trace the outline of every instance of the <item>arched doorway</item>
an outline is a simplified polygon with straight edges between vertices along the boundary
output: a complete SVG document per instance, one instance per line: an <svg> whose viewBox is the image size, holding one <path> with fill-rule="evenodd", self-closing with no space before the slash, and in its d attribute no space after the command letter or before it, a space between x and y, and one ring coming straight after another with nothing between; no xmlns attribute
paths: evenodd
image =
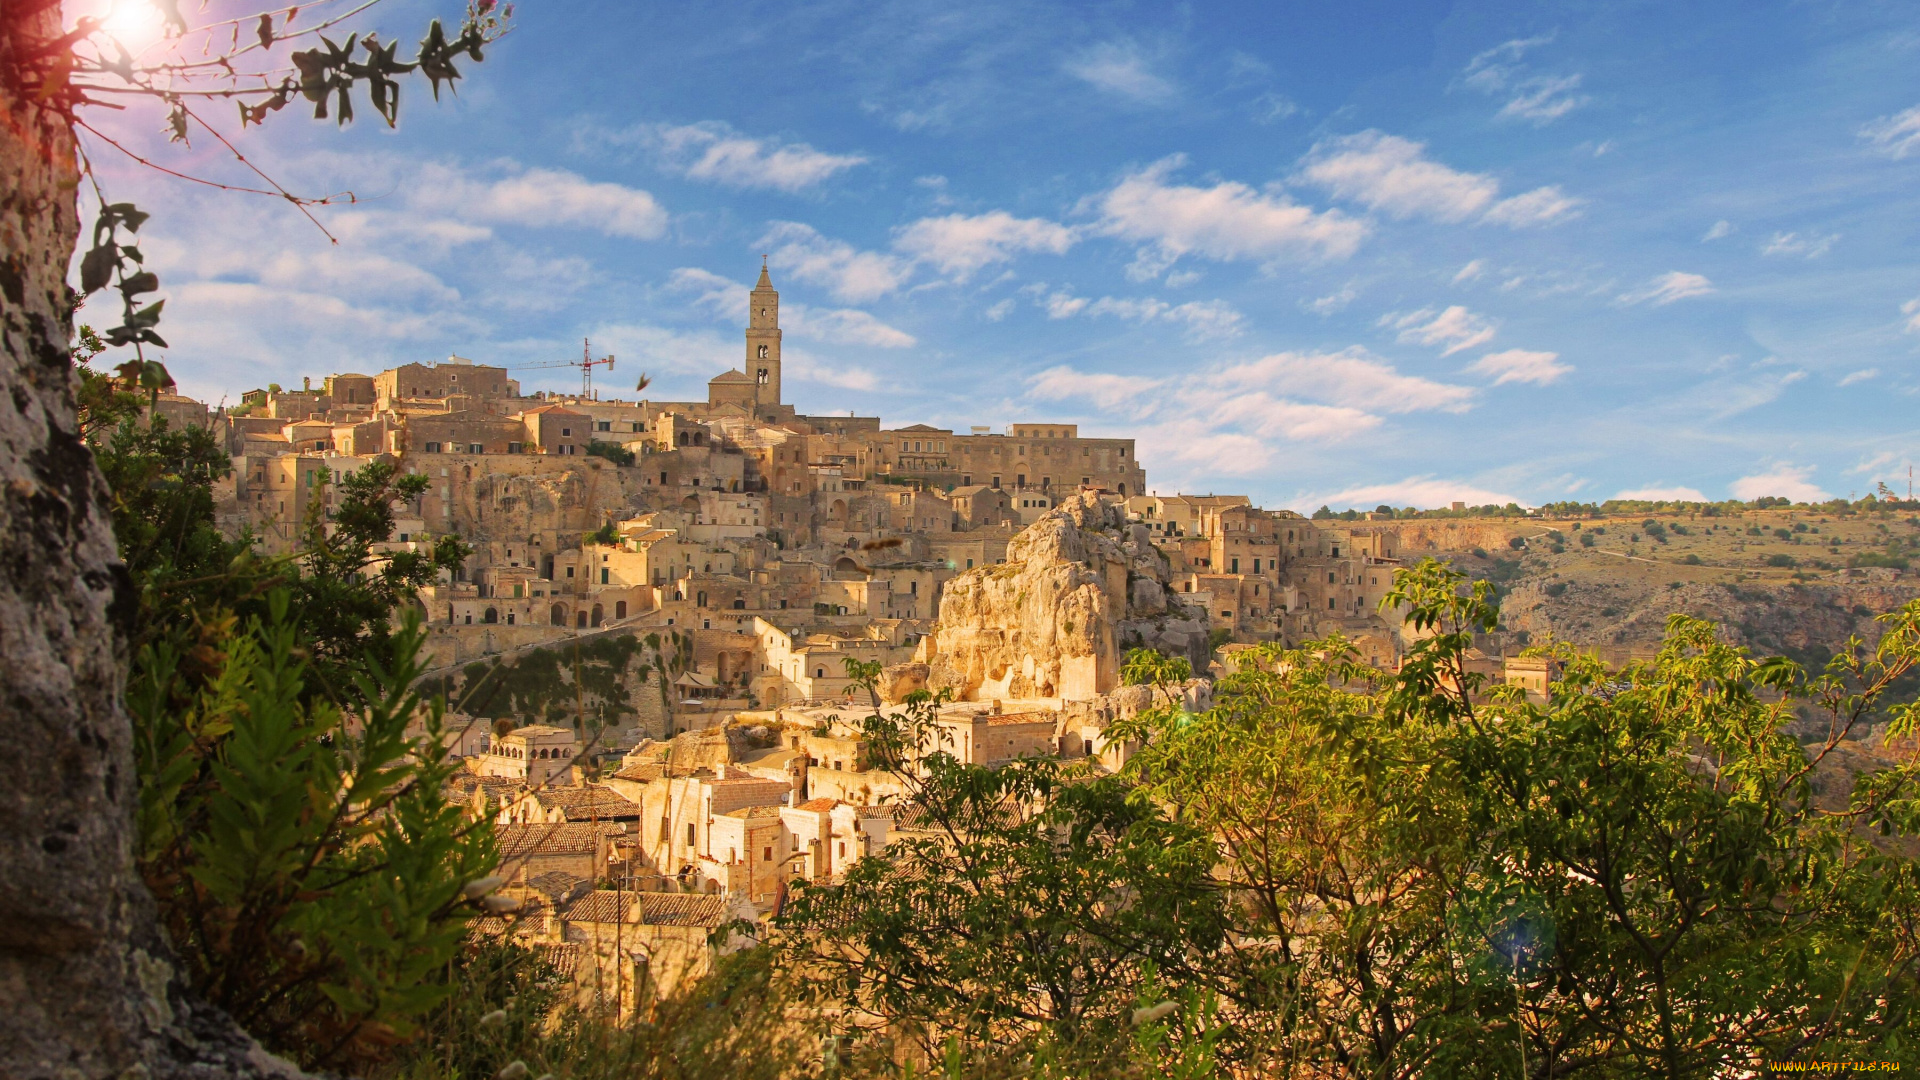
<svg viewBox="0 0 1920 1080"><path fill-rule="evenodd" d="M498 621L498 613L495 608L489 607L483 612L483 622L487 624L496 624Z"/></svg>
<svg viewBox="0 0 1920 1080"><path fill-rule="evenodd" d="M563 627L567 624L567 613L564 604L554 603L550 611L550 621L552 626Z"/></svg>
<svg viewBox="0 0 1920 1080"><path fill-rule="evenodd" d="M601 605L596 604L592 607L591 618L591 626L598 627L603 623L603 609Z"/></svg>
<svg viewBox="0 0 1920 1080"><path fill-rule="evenodd" d="M588 613L583 610L576 613L576 628L584 630L587 626Z"/></svg>
<svg viewBox="0 0 1920 1080"><path fill-rule="evenodd" d="M625 619L627 615L628 606L626 601L617 601L615 605L615 613L614 617L616 621Z"/></svg>

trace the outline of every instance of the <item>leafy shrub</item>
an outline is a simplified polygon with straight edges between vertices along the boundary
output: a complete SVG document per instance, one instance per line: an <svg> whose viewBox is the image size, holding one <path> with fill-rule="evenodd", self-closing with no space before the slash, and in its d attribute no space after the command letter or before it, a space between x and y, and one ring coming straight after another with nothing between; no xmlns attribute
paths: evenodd
<svg viewBox="0 0 1920 1080"><path fill-rule="evenodd" d="M1870 552L1851 557L1847 564L1852 567L1883 567L1903 570L1908 568L1909 560L1904 556Z"/></svg>
<svg viewBox="0 0 1920 1080"><path fill-rule="evenodd" d="M636 456L632 451L622 444L599 440L591 440L586 449L587 454L608 460L619 466L631 466L635 464Z"/></svg>
<svg viewBox="0 0 1920 1080"><path fill-rule="evenodd" d="M1514 536L1509 539L1508 546L1513 549L1518 550L1525 549L1527 545L1526 539L1519 536Z"/></svg>
<svg viewBox="0 0 1920 1080"><path fill-rule="evenodd" d="M1579 540L1580 545L1585 548L1591 548L1595 546L1596 542L1594 536L1600 530L1593 530L1581 533Z"/></svg>
<svg viewBox="0 0 1920 1080"><path fill-rule="evenodd" d="M1689 553L1679 561L1683 564L1693 566L1702 565L1703 561L1698 554L1693 553Z"/></svg>
<svg viewBox="0 0 1920 1080"><path fill-rule="evenodd" d="M1788 568L1797 566L1798 562L1793 556L1782 553L1776 553L1766 557L1765 565L1777 568Z"/></svg>
<svg viewBox="0 0 1920 1080"><path fill-rule="evenodd" d="M1547 596L1556 598L1564 594L1568 589L1568 584L1564 582L1556 582L1545 587L1544 591Z"/></svg>
<svg viewBox="0 0 1920 1080"><path fill-rule="evenodd" d="M190 983L201 997L225 1010L267 1045L312 1064L360 1062L411 1034L416 1020L451 992L441 977L465 936L472 906L462 887L489 873L495 861L491 830L445 798L443 783L456 768L441 741L441 710L408 690L420 673L417 617L394 634L387 656L372 656L355 689L365 707L352 714L309 692L301 633L284 590L270 596L268 616L233 628L202 682L182 671L188 660L166 640L143 649L128 696L141 775L139 863Z"/></svg>

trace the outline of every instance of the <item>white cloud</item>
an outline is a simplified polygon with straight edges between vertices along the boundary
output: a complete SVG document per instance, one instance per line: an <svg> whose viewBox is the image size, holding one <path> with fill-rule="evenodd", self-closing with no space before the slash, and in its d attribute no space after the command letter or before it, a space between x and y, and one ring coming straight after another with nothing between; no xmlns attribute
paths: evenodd
<svg viewBox="0 0 1920 1080"><path fill-rule="evenodd" d="M1104 409L1138 412L1146 397L1164 385L1166 380L1137 376L1082 372L1061 364L1043 371L1029 379L1029 387L1039 397L1050 400L1085 398Z"/></svg>
<svg viewBox="0 0 1920 1080"><path fill-rule="evenodd" d="M691 303L716 318L742 319L747 311L748 287L725 277L700 268L682 267L671 272L666 288L670 291L692 297Z"/></svg>
<svg viewBox="0 0 1920 1080"><path fill-rule="evenodd" d="M847 390L872 391L880 387L880 380L873 372L857 366L828 364L806 353L788 350L783 355L783 367L786 374L797 379Z"/></svg>
<svg viewBox="0 0 1920 1080"><path fill-rule="evenodd" d="M593 229L609 235L654 240L665 234L669 216L649 192L612 183L590 181L567 171L531 168L496 180L475 179L442 164L422 168L420 182L414 186L415 202L462 217L491 223L533 226L569 226Z"/></svg>
<svg viewBox="0 0 1920 1080"><path fill-rule="evenodd" d="M1474 259L1462 267L1452 278L1451 283L1456 285L1470 282L1483 275L1486 265L1486 259Z"/></svg>
<svg viewBox="0 0 1920 1080"><path fill-rule="evenodd" d="M1903 460L1900 454L1894 451L1883 451L1869 458L1863 459L1859 463L1844 471L1849 475L1856 475L1866 473L1873 473L1887 466Z"/></svg>
<svg viewBox="0 0 1920 1080"><path fill-rule="evenodd" d="M1188 338L1197 342L1238 336L1244 329L1244 315L1223 300L1191 301L1175 305L1155 298L1117 298L1109 296L1094 300L1075 296L1064 291L1056 291L1039 301L1052 319L1064 319L1078 315L1095 316L1109 315L1140 323L1163 322L1184 324Z"/></svg>
<svg viewBox="0 0 1920 1080"><path fill-rule="evenodd" d="M1272 124L1303 112L1300 106L1286 96L1271 92L1267 92L1256 97L1249 105L1249 110L1256 123Z"/></svg>
<svg viewBox="0 0 1920 1080"><path fill-rule="evenodd" d="M1226 423L1243 429L1252 436L1297 441L1339 442L1379 427L1383 419L1359 408L1298 402L1257 391L1229 396L1201 391L1190 394L1184 403L1192 408L1196 428L1212 423Z"/></svg>
<svg viewBox="0 0 1920 1080"><path fill-rule="evenodd" d="M1496 115L1500 118L1514 118L1530 120L1542 126L1556 120L1589 101L1590 97L1573 93L1581 83L1581 75L1576 74L1567 76L1537 76L1522 81L1514 86L1514 95Z"/></svg>
<svg viewBox="0 0 1920 1080"><path fill-rule="evenodd" d="M839 173L867 162L868 158L855 154L835 154L819 151L804 143L784 143L737 134L725 123L711 122L680 126L659 125L648 132L668 167L691 179L708 180L738 188L769 188L794 193L818 184Z"/></svg>
<svg viewBox="0 0 1920 1080"><path fill-rule="evenodd" d="M1920 333L1920 298L1915 298L1902 304L1901 309L1902 314L1910 316L1903 327L1903 332L1912 333Z"/></svg>
<svg viewBox="0 0 1920 1080"><path fill-rule="evenodd" d="M909 348L919 343L913 335L883 322L866 312L853 309L816 309L805 305L783 304L782 317L783 330L796 337L831 344L854 345L884 348Z"/></svg>
<svg viewBox="0 0 1920 1080"><path fill-rule="evenodd" d="M770 264L802 281L823 286L839 299L854 302L868 301L895 291L904 284L911 274L911 264L895 256L859 250L844 242L825 237L809 226L795 222L776 222L760 242L771 247Z"/></svg>
<svg viewBox="0 0 1920 1080"><path fill-rule="evenodd" d="M1764 256L1785 255L1797 255L1810 259L1819 257L1827 253L1840 238L1838 234L1821 235L1816 233L1801 234L1797 232L1777 232L1761 250Z"/></svg>
<svg viewBox="0 0 1920 1080"><path fill-rule="evenodd" d="M1896 159L1904 158L1920 150L1920 106L1914 106L1892 116L1879 118L1863 126L1858 134L1872 143L1878 151Z"/></svg>
<svg viewBox="0 0 1920 1080"><path fill-rule="evenodd" d="M1394 413L1434 410L1459 413L1470 408L1476 393L1472 388L1442 383L1417 376L1405 375L1358 346L1331 353L1279 353L1251 361L1228 365L1213 372L1208 379L1231 391L1265 389L1327 401L1337 405Z"/></svg>
<svg viewBox="0 0 1920 1080"><path fill-rule="evenodd" d="M1029 252L1064 254L1077 239L1074 229L1040 218L1017 218L1004 211L997 211L971 216L960 214L924 218L898 230L893 247L910 258L930 264L961 281L984 267L1009 260L1019 254Z"/></svg>
<svg viewBox="0 0 1920 1080"><path fill-rule="evenodd" d="M1299 175L1302 180L1396 218L1425 217L1444 222L1460 222L1477 217L1482 221L1514 227L1550 224L1576 215L1583 201L1566 195L1556 186L1544 187L1499 201L1500 183L1492 176L1456 170L1427 158L1423 143L1372 130L1322 141L1311 150Z"/></svg>
<svg viewBox="0 0 1920 1080"><path fill-rule="evenodd" d="M1205 275L1203 271L1195 270L1182 270L1168 273L1164 280L1164 284L1170 288L1180 288L1203 279Z"/></svg>
<svg viewBox="0 0 1920 1080"><path fill-rule="evenodd" d="M1001 300L992 305L985 310L984 315L989 321L998 322L1002 320L1016 308L1016 301L1010 297Z"/></svg>
<svg viewBox="0 0 1920 1080"><path fill-rule="evenodd" d="M1702 242L1708 242L1721 239L1732 234L1735 230L1729 221L1720 220L1710 227L1708 231L1702 236Z"/></svg>
<svg viewBox="0 0 1920 1080"><path fill-rule="evenodd" d="M1805 379L1808 374L1802 370L1794 370L1776 374L1762 374L1743 381L1722 381L1710 384L1704 389L1702 405L1713 419L1724 419L1770 403L1780 398L1788 387Z"/></svg>
<svg viewBox="0 0 1920 1080"><path fill-rule="evenodd" d="M1496 386L1510 382L1528 382L1547 386L1573 370L1572 366L1558 362L1558 354L1554 352L1511 349L1503 352L1488 354L1468 367L1468 371L1495 376Z"/></svg>
<svg viewBox="0 0 1920 1080"><path fill-rule="evenodd" d="M1369 231L1367 224L1332 210L1317 212L1277 194L1262 194L1241 183L1226 180L1207 188L1169 183L1170 175L1185 162L1177 155L1129 175L1098 199L1101 232L1147 245L1141 251L1141 264L1153 277L1183 255L1196 254L1219 261L1342 258L1352 255Z"/></svg>
<svg viewBox="0 0 1920 1080"><path fill-rule="evenodd" d="M1352 508L1370 510L1385 503L1396 507L1445 508L1457 500L1472 506L1499 505L1522 502L1516 496L1466 482L1437 479L1430 476L1416 476L1393 482L1357 486L1329 494L1303 497L1297 507L1308 511L1321 504L1338 509Z"/></svg>
<svg viewBox="0 0 1920 1080"><path fill-rule="evenodd" d="M1875 378L1880 374L1879 368L1865 368L1849 373L1838 382L1838 387L1844 387Z"/></svg>
<svg viewBox="0 0 1920 1080"><path fill-rule="evenodd" d="M1100 90L1143 104L1160 104L1177 96L1177 89L1171 81L1154 71L1150 60L1135 42L1127 41L1111 41L1097 44L1082 50L1063 64L1064 70Z"/></svg>
<svg viewBox="0 0 1920 1080"><path fill-rule="evenodd" d="M1737 499L1750 500L1766 497L1784 497L1796 502L1817 502L1829 498L1828 493L1810 481L1815 467L1801 467L1784 463L1773 466L1769 471L1740 478L1729 485L1729 491Z"/></svg>
<svg viewBox="0 0 1920 1080"><path fill-rule="evenodd" d="M1709 279L1701 275L1676 271L1670 271L1651 280L1648 285L1641 289L1622 294L1616 299L1621 304L1632 305L1650 301L1655 306L1663 306L1682 299L1706 295L1716 291Z"/></svg>
<svg viewBox="0 0 1920 1080"><path fill-rule="evenodd" d="M1463 306L1453 305L1437 313L1430 307L1406 314L1391 314L1380 319L1381 325L1400 330L1397 340L1403 343L1447 346L1441 355L1445 356L1489 342L1496 334L1497 325L1495 321L1471 312Z"/></svg>
<svg viewBox="0 0 1920 1080"><path fill-rule="evenodd" d="M1270 468L1283 442L1336 443L1382 427L1385 414L1432 410L1458 412L1470 407L1476 391L1403 374L1359 348L1324 354L1285 353L1254 360L1159 376L1083 372L1062 364L1030 378L1031 397L1045 401L1086 401L1090 415L1109 421L1123 417L1142 448L1165 468L1176 466L1192 477L1256 475Z"/></svg>
<svg viewBox="0 0 1920 1080"><path fill-rule="evenodd" d="M1074 296L1063 291L1053 293L1045 298L1044 305L1050 319L1065 319L1078 314L1091 303L1090 298Z"/></svg>
<svg viewBox="0 0 1920 1080"><path fill-rule="evenodd" d="M1338 197L1351 199L1397 218L1424 216L1444 221L1461 221L1484 210L1497 196L1499 185L1492 177L1458 171L1424 158L1424 144L1374 130L1323 141L1314 147L1301 174L1305 180L1326 189Z"/></svg>
<svg viewBox="0 0 1920 1080"><path fill-rule="evenodd" d="M1464 70L1464 83L1489 95L1511 94L1496 118L1530 120L1542 127L1590 101L1589 97L1575 93L1583 78L1578 74L1568 75L1527 74L1521 60L1526 52L1552 41L1555 35L1551 33L1537 37L1511 40L1474 56Z"/></svg>
<svg viewBox="0 0 1920 1080"><path fill-rule="evenodd" d="M1612 497L1617 500L1642 501L1691 502L1704 502L1709 501L1705 495L1697 489L1681 486L1662 486L1656 483L1650 486L1620 491Z"/></svg>
<svg viewBox="0 0 1920 1080"><path fill-rule="evenodd" d="M608 323L594 327L589 334L597 348L605 348L620 358L621 366L629 370L692 376L703 379L728 369L740 367L743 361L743 347L736 338L709 331L683 332L643 323ZM650 388L650 393L663 393L663 388Z"/></svg>
<svg viewBox="0 0 1920 1080"><path fill-rule="evenodd" d="M1556 34L1552 32L1534 37L1509 40L1475 55L1465 68L1465 81L1483 89L1499 89L1505 86L1513 73L1512 64L1518 62L1529 50L1553 42Z"/></svg>
<svg viewBox="0 0 1920 1080"><path fill-rule="evenodd" d="M1322 316L1328 316L1343 309L1359 296L1351 281L1334 293L1309 301L1302 301L1301 307Z"/></svg>
<svg viewBox="0 0 1920 1080"><path fill-rule="evenodd" d="M1515 228L1549 225L1578 216L1584 204L1583 200L1565 194L1558 185L1548 185L1500 201L1490 207L1481 220L1487 223L1504 225Z"/></svg>
<svg viewBox="0 0 1920 1080"><path fill-rule="evenodd" d="M782 305L781 322L783 330L794 337L831 344L856 345L885 348L906 348L917 344L916 337L883 322L866 312L854 309L825 309L789 302ZM692 296L691 304L716 318L736 322L745 319L749 287L699 268L678 268L669 277L667 288L671 291Z"/></svg>

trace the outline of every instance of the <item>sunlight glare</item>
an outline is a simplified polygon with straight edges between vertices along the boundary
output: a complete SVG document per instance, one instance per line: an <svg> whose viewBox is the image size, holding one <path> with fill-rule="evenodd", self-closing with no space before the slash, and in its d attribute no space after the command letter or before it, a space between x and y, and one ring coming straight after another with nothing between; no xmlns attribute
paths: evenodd
<svg viewBox="0 0 1920 1080"><path fill-rule="evenodd" d="M161 38L164 27L164 18L157 6L147 0L115 0L102 25L102 29L132 52L136 54Z"/></svg>

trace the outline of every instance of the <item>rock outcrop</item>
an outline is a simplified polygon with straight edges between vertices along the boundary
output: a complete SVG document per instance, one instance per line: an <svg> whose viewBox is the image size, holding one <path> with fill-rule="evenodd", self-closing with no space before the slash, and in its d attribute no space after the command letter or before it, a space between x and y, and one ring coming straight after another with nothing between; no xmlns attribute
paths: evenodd
<svg viewBox="0 0 1920 1080"><path fill-rule="evenodd" d="M1204 613L1188 610L1168 589L1168 564L1142 527L1127 525L1120 505L1088 494L1074 497L1024 530L1009 545L1006 563L972 569L946 583L931 649L930 687L948 687L966 699L1093 698L1116 688L1123 649L1144 644L1189 659L1197 672L1205 668L1207 629Z"/></svg>

